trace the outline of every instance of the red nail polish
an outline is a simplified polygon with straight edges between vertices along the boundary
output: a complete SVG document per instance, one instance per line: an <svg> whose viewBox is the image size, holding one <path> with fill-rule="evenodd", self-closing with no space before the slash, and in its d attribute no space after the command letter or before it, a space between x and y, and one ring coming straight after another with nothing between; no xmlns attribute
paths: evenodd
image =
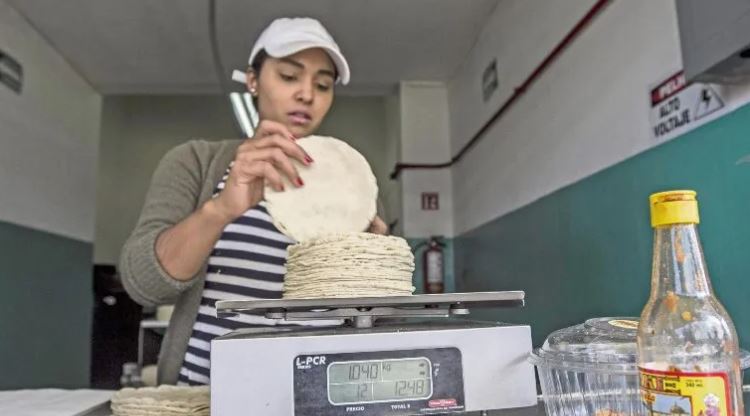
<svg viewBox="0 0 750 416"><path fill-rule="evenodd" d="M308 155L305 156L305 161L309 164L313 162L313 159Z"/></svg>
<svg viewBox="0 0 750 416"><path fill-rule="evenodd" d="M302 179L298 177L297 180L297 184L300 186L304 186L304 183Z"/></svg>

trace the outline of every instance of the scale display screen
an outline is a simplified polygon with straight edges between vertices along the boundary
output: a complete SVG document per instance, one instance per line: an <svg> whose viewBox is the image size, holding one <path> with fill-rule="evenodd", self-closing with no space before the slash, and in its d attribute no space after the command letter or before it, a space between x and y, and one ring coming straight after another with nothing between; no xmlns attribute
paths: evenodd
<svg viewBox="0 0 750 416"><path fill-rule="evenodd" d="M463 372L461 352L456 347L427 349L299 355L295 357L293 365L294 381L294 416L344 415L377 416L413 414L436 414L464 410Z"/></svg>
<svg viewBox="0 0 750 416"><path fill-rule="evenodd" d="M337 362L329 364L327 374L327 384L328 396L330 403L336 405L426 399L432 397L432 365L429 359L424 357L399 359Z"/></svg>

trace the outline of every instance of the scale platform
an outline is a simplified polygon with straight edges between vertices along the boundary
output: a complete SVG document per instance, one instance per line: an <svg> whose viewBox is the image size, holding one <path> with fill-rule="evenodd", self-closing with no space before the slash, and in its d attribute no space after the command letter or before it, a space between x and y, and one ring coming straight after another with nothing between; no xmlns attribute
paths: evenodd
<svg viewBox="0 0 750 416"><path fill-rule="evenodd" d="M283 299L248 301L236 301L228 300L216 302L217 315L221 317L230 317L242 312L254 312L263 314L269 319L292 321L347 319L354 327L369 327L378 317L448 317L452 315L468 315L471 307L485 308L490 307L524 307L525 291L505 291L503 292L485 292L417 295L407 296L344 298L312 299Z"/></svg>
<svg viewBox="0 0 750 416"><path fill-rule="evenodd" d="M473 308L507 308L523 306L525 294L521 291L509 291L382 297L315 299L289 299L246 301L217 301L217 315L226 317L244 313L262 316L280 325L244 328L214 339L211 344L211 413L230 416L253 414L308 416L318 415L339 416L349 415L368 416L462 414L473 412L536 406L537 399L533 368L526 359L531 349L531 332L529 326L465 320L453 317L468 315ZM406 320L397 318L430 318L425 320Z"/></svg>

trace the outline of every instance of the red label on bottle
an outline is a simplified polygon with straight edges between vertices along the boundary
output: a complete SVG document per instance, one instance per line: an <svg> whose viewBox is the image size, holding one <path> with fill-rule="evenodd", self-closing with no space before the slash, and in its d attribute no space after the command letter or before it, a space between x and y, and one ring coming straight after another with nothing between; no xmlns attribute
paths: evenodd
<svg viewBox="0 0 750 416"><path fill-rule="evenodd" d="M730 394L730 385L727 373L717 372L710 373L698 372L663 371L640 368L640 386L643 403L649 410L651 414L704 416L734 416Z"/></svg>

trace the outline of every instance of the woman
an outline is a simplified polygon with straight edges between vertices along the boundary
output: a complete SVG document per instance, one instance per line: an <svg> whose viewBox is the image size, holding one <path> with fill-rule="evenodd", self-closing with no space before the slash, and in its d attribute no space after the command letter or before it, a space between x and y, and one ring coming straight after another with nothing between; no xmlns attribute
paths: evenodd
<svg viewBox="0 0 750 416"><path fill-rule="evenodd" d="M233 79L245 82L258 111L260 121L252 139L213 142L193 141L179 146L167 153L156 170L137 226L123 248L120 267L124 285L131 297L143 305L176 304L160 353L158 377L160 384L205 384L209 382L210 340L240 326L274 324L261 317L244 315L236 320L216 318L214 305L217 299L281 298L287 245L293 242L274 227L262 201L265 182L277 190L290 186L305 187L292 160L307 165L315 163L295 141L316 131L332 105L335 82L348 83L349 67L334 40L317 20L305 19L276 19L258 38L250 56L250 68ZM382 220L376 218L369 231L384 233L386 228Z"/></svg>

